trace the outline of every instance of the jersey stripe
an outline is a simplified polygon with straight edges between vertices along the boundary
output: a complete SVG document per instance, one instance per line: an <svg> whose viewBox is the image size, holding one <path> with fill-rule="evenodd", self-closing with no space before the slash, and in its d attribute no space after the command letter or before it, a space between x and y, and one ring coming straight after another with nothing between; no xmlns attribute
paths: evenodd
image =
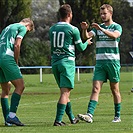
<svg viewBox="0 0 133 133"><path fill-rule="evenodd" d="M114 48L112 47L117 48L118 46L118 42L116 41L102 41L102 43L99 41L97 41L96 46L98 48L103 48L101 47L108 48Z"/></svg>
<svg viewBox="0 0 133 133"><path fill-rule="evenodd" d="M77 41L75 41L75 44L78 44L82 42L81 39Z"/></svg>
<svg viewBox="0 0 133 133"><path fill-rule="evenodd" d="M103 53L105 54L96 54L96 59L99 60L111 60L115 59L116 60L120 60L120 58L119 54L107 53Z"/></svg>
<svg viewBox="0 0 133 133"><path fill-rule="evenodd" d="M119 54L119 48L110 48L112 49L106 48L96 48L96 53L99 54L106 53L110 53Z"/></svg>
<svg viewBox="0 0 133 133"><path fill-rule="evenodd" d="M100 30L96 30L94 27L91 32L96 36L96 62L98 63L102 63L116 61L116 62L120 60L119 48L118 44L120 40L120 36L118 38L112 38L108 36L103 32ZM119 32L119 33L121 36L122 31L122 27L118 24L114 22L111 25L107 26L103 23L104 24L100 24L100 26L106 30L110 31L111 32Z"/></svg>

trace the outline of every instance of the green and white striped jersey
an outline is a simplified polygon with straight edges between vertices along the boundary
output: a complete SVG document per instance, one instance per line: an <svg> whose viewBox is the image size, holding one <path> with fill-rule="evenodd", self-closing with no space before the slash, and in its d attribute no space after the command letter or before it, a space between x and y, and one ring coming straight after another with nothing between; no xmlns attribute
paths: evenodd
<svg viewBox="0 0 133 133"><path fill-rule="evenodd" d="M80 51L81 51L85 50L88 44L88 42L82 43L82 42L78 28L68 23L64 22L59 22L57 23L50 28L49 33L50 40L51 44L51 51L52 65L58 63L68 60L73 60L74 62L75 58L75 47Z"/></svg>
<svg viewBox="0 0 133 133"><path fill-rule="evenodd" d="M120 39L120 37L116 38L118 39L111 38L106 35L100 30L92 29L91 31L94 35L95 37L96 35L96 63L101 63L116 62L120 63L120 61L119 46L118 46ZM107 30L114 32L114 31L118 31L120 34L121 36L122 32L122 27L118 24L114 22L112 22L114 23L108 26L104 26L106 25L104 23L100 24L101 27Z"/></svg>
<svg viewBox="0 0 133 133"><path fill-rule="evenodd" d="M23 38L27 31L26 27L23 25L19 23L13 23L15 24L11 24L4 29L3 30L0 36L0 57L3 55L7 55L14 56L14 44L17 37L22 38Z"/></svg>

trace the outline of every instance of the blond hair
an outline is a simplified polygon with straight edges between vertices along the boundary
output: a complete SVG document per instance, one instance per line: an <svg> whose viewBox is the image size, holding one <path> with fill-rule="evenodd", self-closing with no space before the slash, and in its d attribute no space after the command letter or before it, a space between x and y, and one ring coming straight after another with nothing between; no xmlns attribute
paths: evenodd
<svg viewBox="0 0 133 133"><path fill-rule="evenodd" d="M100 10L102 10L106 9L113 14L113 9L111 5L107 4L103 4L100 8Z"/></svg>
<svg viewBox="0 0 133 133"><path fill-rule="evenodd" d="M34 30L34 22L29 18L25 18L23 19L19 22L28 23L29 23L31 30L31 31Z"/></svg>

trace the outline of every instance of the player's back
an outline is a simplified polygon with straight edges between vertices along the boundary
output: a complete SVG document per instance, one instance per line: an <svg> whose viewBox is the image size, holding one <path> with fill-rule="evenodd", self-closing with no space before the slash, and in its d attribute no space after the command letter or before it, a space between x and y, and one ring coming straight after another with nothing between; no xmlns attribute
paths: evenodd
<svg viewBox="0 0 133 133"><path fill-rule="evenodd" d="M72 25L65 22L58 22L58 23L54 25L50 28L50 32L49 32L51 44L51 49L52 61L54 62L60 60L64 58L71 57L75 57L75 49L73 37L74 35L74 30L77 28L73 26Z"/></svg>
<svg viewBox="0 0 133 133"><path fill-rule="evenodd" d="M3 30L0 37L0 56L6 54L7 50L15 51L14 50L14 45L16 37L17 36L19 31L20 31L21 28L24 28L24 26L19 23L13 23L15 24L11 24L4 29Z"/></svg>

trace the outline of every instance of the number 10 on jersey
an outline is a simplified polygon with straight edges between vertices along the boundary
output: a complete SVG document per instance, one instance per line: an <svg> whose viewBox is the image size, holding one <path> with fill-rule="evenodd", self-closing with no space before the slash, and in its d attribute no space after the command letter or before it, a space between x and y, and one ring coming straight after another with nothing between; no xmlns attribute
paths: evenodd
<svg viewBox="0 0 133 133"><path fill-rule="evenodd" d="M63 32L57 32L56 31L52 32L53 34L53 46L58 48L62 48L64 43L64 39L65 33Z"/></svg>

